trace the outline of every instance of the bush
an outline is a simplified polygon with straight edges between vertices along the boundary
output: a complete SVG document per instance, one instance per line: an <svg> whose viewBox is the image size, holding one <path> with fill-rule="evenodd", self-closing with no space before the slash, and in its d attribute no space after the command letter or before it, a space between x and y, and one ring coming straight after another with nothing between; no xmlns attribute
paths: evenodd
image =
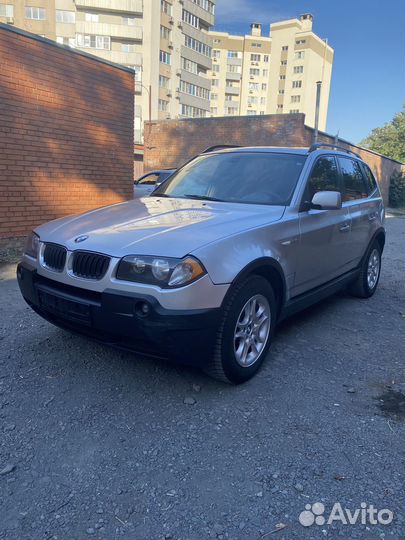
<svg viewBox="0 0 405 540"><path fill-rule="evenodd" d="M395 171L392 175L390 179L389 194L389 202L390 206L395 207L405 207L405 175L399 171Z"/></svg>

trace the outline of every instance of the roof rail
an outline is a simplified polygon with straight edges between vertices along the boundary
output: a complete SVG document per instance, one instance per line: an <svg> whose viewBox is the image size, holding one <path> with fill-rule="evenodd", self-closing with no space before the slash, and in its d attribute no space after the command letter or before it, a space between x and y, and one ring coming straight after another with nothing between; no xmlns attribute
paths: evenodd
<svg viewBox="0 0 405 540"><path fill-rule="evenodd" d="M362 159L360 155L353 151L335 144L321 143L315 143L310 146L309 151L310 152L312 152L322 147L326 147L331 148L345 152L353 155L359 158L360 159Z"/></svg>
<svg viewBox="0 0 405 540"><path fill-rule="evenodd" d="M216 150L224 149L229 148L238 148L241 146L237 145L230 145L224 144L222 145L217 145L211 146L205 149L202 153L207 153Z"/></svg>

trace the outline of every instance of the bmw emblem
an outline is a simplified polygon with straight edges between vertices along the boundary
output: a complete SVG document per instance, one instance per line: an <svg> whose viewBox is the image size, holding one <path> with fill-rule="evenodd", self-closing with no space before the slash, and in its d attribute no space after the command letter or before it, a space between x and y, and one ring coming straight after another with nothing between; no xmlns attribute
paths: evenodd
<svg viewBox="0 0 405 540"><path fill-rule="evenodd" d="M75 240L76 243L79 243L85 241L87 238L88 240L88 235L80 235L82 236L78 236Z"/></svg>

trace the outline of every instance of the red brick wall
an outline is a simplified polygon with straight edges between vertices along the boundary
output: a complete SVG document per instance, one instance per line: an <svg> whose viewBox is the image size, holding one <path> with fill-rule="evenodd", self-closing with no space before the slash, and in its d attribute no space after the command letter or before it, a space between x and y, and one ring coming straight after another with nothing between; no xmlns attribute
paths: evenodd
<svg viewBox="0 0 405 540"><path fill-rule="evenodd" d="M175 167L179 166L192 157L212 145L221 144L231 144L240 145L309 147L313 140L313 129L304 125L305 114L280 114L249 117L227 117L200 119L167 120L145 123L144 167L145 173L156 168ZM393 171L400 168L401 164L370 151L351 145L345 141L339 140L339 144L355 151L367 162L379 180L385 202L388 203L388 196L389 180ZM319 142L334 142L334 138L324 133L319 133Z"/></svg>
<svg viewBox="0 0 405 540"><path fill-rule="evenodd" d="M6 245L9 239L23 236L35 226L48 220L125 200L132 196L133 174L133 77L130 72L98 61L86 56L0 25L0 247Z"/></svg>

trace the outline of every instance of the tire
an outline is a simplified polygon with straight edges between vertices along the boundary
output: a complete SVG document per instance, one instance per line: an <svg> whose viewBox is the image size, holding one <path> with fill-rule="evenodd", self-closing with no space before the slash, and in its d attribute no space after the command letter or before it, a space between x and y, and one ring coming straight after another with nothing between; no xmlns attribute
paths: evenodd
<svg viewBox="0 0 405 540"><path fill-rule="evenodd" d="M378 241L374 241L370 246L361 264L360 273L349 289L349 292L354 296L361 298L369 298L374 294L377 288L381 270L381 247Z"/></svg>
<svg viewBox="0 0 405 540"><path fill-rule="evenodd" d="M247 381L255 375L263 363L271 343L275 328L277 313L277 305L272 286L266 279L260 276L252 275L239 284L235 285L224 307L222 319L218 329L215 347L213 356L205 370L211 377L228 383L239 384ZM248 324L249 319L254 322ZM266 322L266 313L269 313ZM242 334L242 337L236 335Z"/></svg>

